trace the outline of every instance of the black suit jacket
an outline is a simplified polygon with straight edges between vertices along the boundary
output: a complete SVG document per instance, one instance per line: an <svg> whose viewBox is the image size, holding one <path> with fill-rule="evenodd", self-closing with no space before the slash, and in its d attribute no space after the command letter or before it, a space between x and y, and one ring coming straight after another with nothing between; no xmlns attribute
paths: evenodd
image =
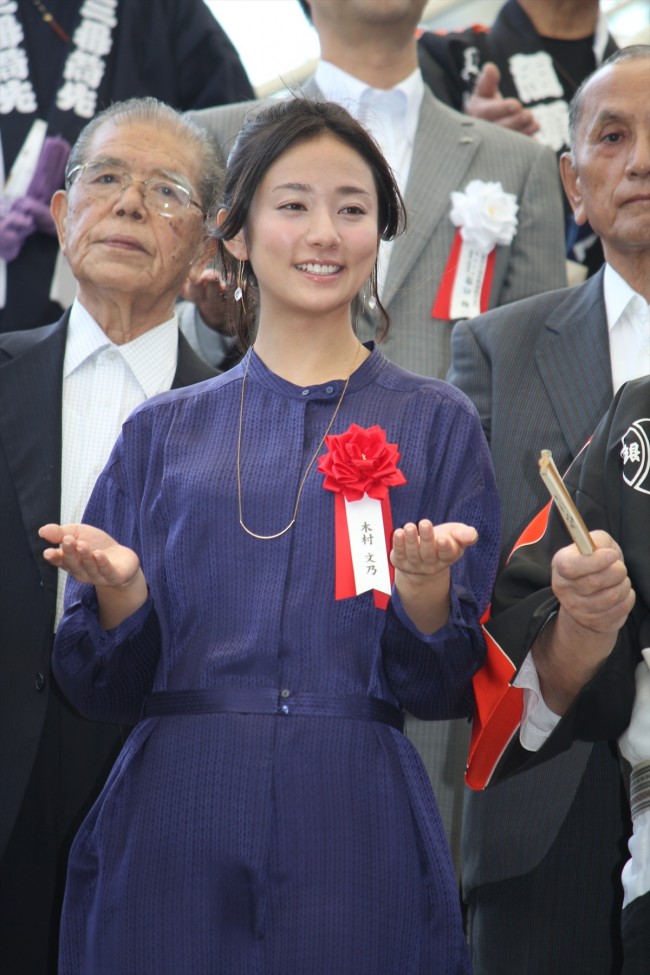
<svg viewBox="0 0 650 975"><path fill-rule="evenodd" d="M464 391L477 406L490 448L503 511L502 561L532 517L550 500L538 473L539 450L549 448L562 474L592 434L613 397L602 271L577 287L548 292L457 324L452 335L452 366L446 378ZM569 752L483 792L466 791L463 813L463 884L466 894L476 887L529 872L544 859L569 813L591 755L592 744L577 741Z"/></svg>
<svg viewBox="0 0 650 975"><path fill-rule="evenodd" d="M67 311L57 324L0 336L0 518L3 554L0 582L0 857L3 852L17 816L33 766L42 731L51 686L50 663L56 603L57 571L41 557L46 544L38 537L38 529L45 523L59 521L61 481L61 439L62 373L69 315ZM214 377L217 373L198 358L180 334L174 388Z"/></svg>
<svg viewBox="0 0 650 975"><path fill-rule="evenodd" d="M521 772L480 792L465 791L462 827L462 884L469 905L477 971L546 973L551 971L620 974L620 936L617 929L622 897L620 878L630 828L628 803L614 741L626 723L608 731L599 717L597 734L575 724L578 706L582 718L585 697L579 698L549 740ZM538 473L537 460L541 448L550 447L561 471L569 465L608 409L612 394L607 320L601 272L578 287L538 296L458 325L454 331L451 378L476 402L489 441L504 512L505 548L509 547L525 524L549 499ZM510 614L503 613L504 580L513 579L517 564L532 566L536 545L521 546L514 561L496 580L489 631L516 666L526 654L515 655L511 628L516 617L524 630L533 625L534 609L518 575L517 591L510 589ZM630 496L613 505L622 481L616 463L620 454L620 438L631 419L624 416L613 440L610 462L615 469L605 491L608 529L626 551L633 543L623 540L621 511L626 511L640 550L647 554L648 521L632 517ZM611 716L630 705L634 676L621 679L603 667L601 690L605 713ZM581 508L590 528L603 528L592 508ZM559 525L552 551L569 542L567 532ZM648 416L648 400L630 416ZM582 498L598 498L593 489L585 485ZM562 964L551 963L547 944ZM625 688L621 705L614 703L621 687ZM538 575L538 589L549 583ZM507 758L521 758L513 748ZM626 385L629 395L639 382ZM632 579L645 576L640 567ZM628 491L638 502L643 495ZM578 461L568 479L577 475ZM545 764L531 764L547 756Z"/></svg>

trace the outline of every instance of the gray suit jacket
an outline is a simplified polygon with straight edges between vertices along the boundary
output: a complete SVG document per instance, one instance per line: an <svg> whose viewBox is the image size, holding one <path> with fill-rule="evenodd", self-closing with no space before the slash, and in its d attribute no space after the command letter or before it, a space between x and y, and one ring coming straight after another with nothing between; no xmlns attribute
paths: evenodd
<svg viewBox="0 0 650 975"><path fill-rule="evenodd" d="M464 189L470 180L500 181L505 190L515 194L520 205L518 230L511 246L498 247L490 299L490 308L566 284L562 203L555 157L551 150L521 136L457 113L441 103L426 89L422 103L405 197L408 214L408 229L393 245L382 301L394 325L383 349L391 360L415 372L444 379L450 363L450 336L453 323L431 318L431 312L449 256L456 230L449 218L451 191ZM245 116L263 103L250 102L192 112L188 115L208 130L224 163ZM362 341L375 337L375 322L368 318L359 330ZM324 97L313 81L306 83L303 93L314 98Z"/></svg>
<svg viewBox="0 0 650 975"><path fill-rule="evenodd" d="M0 335L0 518L5 562L0 587L0 857L11 832L33 766L46 713L50 683L50 660L56 604L57 571L41 557L46 544L36 534L42 525L59 520L61 484L61 435L62 375L69 311L57 324ZM190 348L181 335L173 387L189 385L216 375ZM103 726L103 740L96 745L108 754L118 730ZM94 725L79 721L88 728L88 735L96 734Z"/></svg>
<svg viewBox="0 0 650 975"><path fill-rule="evenodd" d="M394 241L382 301L392 321L392 331L382 347L389 358L411 371L433 377L444 378L450 364L450 337L454 322L433 319L431 313L457 230L449 219L451 191L464 189L471 180L500 181L506 191L515 194L520 205L518 231L511 245L498 247L489 304L493 308L566 283L562 198L554 153L530 139L458 113L440 102L426 89L422 102L405 196L408 223L406 233ZM457 868L460 854L460 818L463 788L462 779L469 737L468 722L422 723L409 716L406 731L420 753L429 774ZM188 114L211 134L224 165L244 118L263 103L257 102L206 109ZM357 327L361 341L376 338L377 320L368 312ZM305 84L303 94L319 100L324 96L312 79Z"/></svg>
<svg viewBox="0 0 650 975"><path fill-rule="evenodd" d="M550 448L561 472L569 466L609 407L613 395L606 314L603 296L603 270L580 286L544 294L456 325L452 338L452 366L447 378L463 390L477 406L490 447L503 506L504 541L502 552L506 555L529 520L549 499L538 473L537 461L541 448ZM462 854L464 893L480 885L524 874L539 864L554 840L572 804L592 750L591 744L576 742L568 752L479 793L467 789L464 802ZM599 847L594 838L594 856Z"/></svg>

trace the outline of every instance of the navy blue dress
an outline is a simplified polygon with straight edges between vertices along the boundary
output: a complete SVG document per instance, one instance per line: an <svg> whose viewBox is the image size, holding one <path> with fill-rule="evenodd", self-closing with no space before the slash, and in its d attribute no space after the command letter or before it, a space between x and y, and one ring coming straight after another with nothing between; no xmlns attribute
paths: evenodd
<svg viewBox="0 0 650 975"><path fill-rule="evenodd" d="M402 707L423 718L452 718L472 714L471 678L485 656L478 620L489 598L499 550L499 508L488 452L475 410L463 394L442 382L406 373L375 350L353 375L331 433L378 424L399 448L406 485L389 489L394 525L428 516L435 523L462 521L478 527L479 541L453 569L449 625L426 637L407 619L395 592L386 611L376 608L371 594L334 601L334 497L315 466L309 471L294 528L272 542L251 538L239 525L235 466L243 365L207 383L157 398L133 413L95 490L84 518L139 552L151 597L139 611L109 633L98 627L93 587L70 583L67 613L58 630L54 661L56 676L75 705L87 716L137 724L72 848L63 917L60 973L164 975L347 975L443 975L469 972L455 881L445 837L425 769L410 741L379 712L368 713L369 698L392 715ZM276 533L290 521L299 483L339 400L342 382L302 390L274 375L253 355L246 382L241 463L243 519L258 534ZM209 713L151 714L142 706L150 691L202 691L222 702Z"/></svg>

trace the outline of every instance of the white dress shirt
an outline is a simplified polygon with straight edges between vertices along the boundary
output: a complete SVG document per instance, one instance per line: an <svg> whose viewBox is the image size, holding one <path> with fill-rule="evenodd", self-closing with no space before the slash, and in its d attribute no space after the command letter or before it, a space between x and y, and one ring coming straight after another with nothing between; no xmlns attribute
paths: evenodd
<svg viewBox="0 0 650 975"><path fill-rule="evenodd" d="M113 343L78 300L71 308L63 367L61 489L60 524L79 523L95 482L104 466L125 419L135 408L151 396L170 389L176 370L178 351L178 328L176 316L127 343L119 345ZM63 612L63 596L67 574L60 569L57 590L56 628Z"/></svg>
<svg viewBox="0 0 650 975"><path fill-rule="evenodd" d="M627 381L650 374L650 306L643 296L634 291L620 275L607 263L604 273L604 299L609 332L610 356L614 393Z"/></svg>
<svg viewBox="0 0 650 975"><path fill-rule="evenodd" d="M610 265L606 263L603 283L604 299L609 335L609 344L614 393L627 381L650 374L650 306L643 296L634 291ZM537 672L530 652L525 659L513 684L524 689L523 713L520 729L520 742L527 750L536 751L542 746L560 720L559 716L548 708L541 693Z"/></svg>
<svg viewBox="0 0 650 975"><path fill-rule="evenodd" d="M410 169L417 126L424 90L424 83L419 67L393 88L385 90L373 88L329 62L320 60L313 78L325 99L342 105L372 134L382 150L394 174L400 191L404 194ZM392 242L381 241L378 262L378 290L381 298L383 292L392 246Z"/></svg>

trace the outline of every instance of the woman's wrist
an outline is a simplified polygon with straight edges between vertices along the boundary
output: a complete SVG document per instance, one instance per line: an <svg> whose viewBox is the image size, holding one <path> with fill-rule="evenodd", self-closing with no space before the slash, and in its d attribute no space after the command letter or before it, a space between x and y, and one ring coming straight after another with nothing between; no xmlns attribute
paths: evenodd
<svg viewBox="0 0 650 975"><path fill-rule="evenodd" d="M446 568L434 575L409 573L396 569L395 576L395 584L404 610L421 633L430 635L446 624L450 613L450 570Z"/></svg>
<svg viewBox="0 0 650 975"><path fill-rule="evenodd" d="M127 583L116 586L96 586L99 622L103 629L113 629L135 612L145 603L148 597L148 586L141 567L139 567L132 580Z"/></svg>

